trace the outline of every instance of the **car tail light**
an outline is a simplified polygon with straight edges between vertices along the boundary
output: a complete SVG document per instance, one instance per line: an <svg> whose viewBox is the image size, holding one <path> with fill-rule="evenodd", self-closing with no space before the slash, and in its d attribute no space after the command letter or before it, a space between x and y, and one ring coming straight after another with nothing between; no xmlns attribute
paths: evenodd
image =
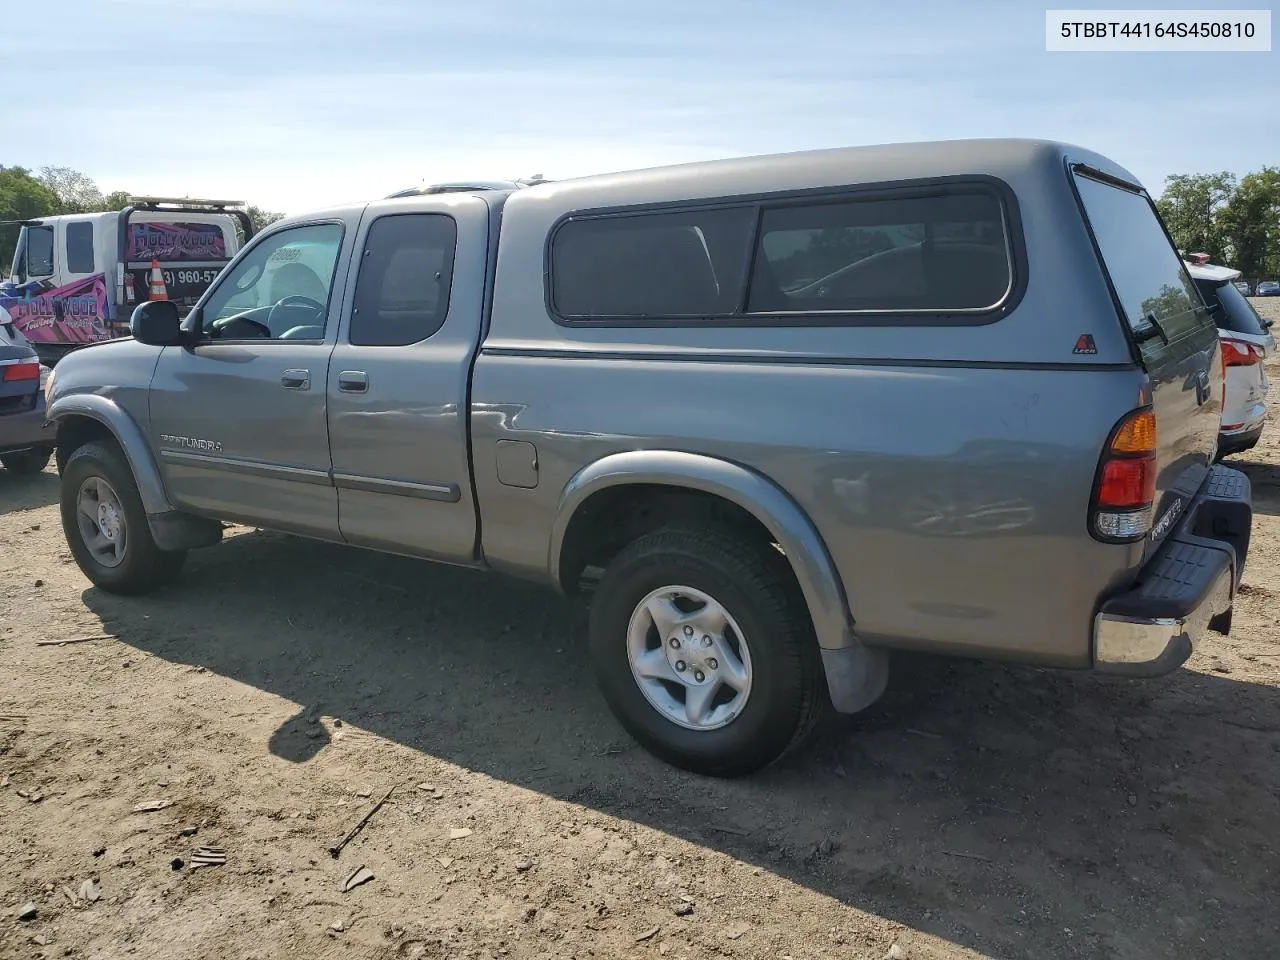
<svg viewBox="0 0 1280 960"><path fill-rule="evenodd" d="M1220 409L1225 413L1227 406L1227 355L1225 345L1221 345L1220 350L1221 395L1221 404ZM1215 459L1216 457L1216 446L1215 448Z"/></svg>
<svg viewBox="0 0 1280 960"><path fill-rule="evenodd" d="M1221 340L1224 368L1254 365L1262 361L1262 351L1253 344L1242 341L1229 339Z"/></svg>
<svg viewBox="0 0 1280 960"><path fill-rule="evenodd" d="M22 362L24 363L10 364L0 366L1 373L0 378L4 382L27 381L40 381L40 364L36 362Z"/></svg>
<svg viewBox="0 0 1280 960"><path fill-rule="evenodd" d="M1091 525L1094 536L1107 541L1134 541L1142 538L1151 530L1152 508L1155 499L1157 466L1157 427L1155 415L1148 407L1130 413L1115 426L1101 455L1091 511Z"/></svg>

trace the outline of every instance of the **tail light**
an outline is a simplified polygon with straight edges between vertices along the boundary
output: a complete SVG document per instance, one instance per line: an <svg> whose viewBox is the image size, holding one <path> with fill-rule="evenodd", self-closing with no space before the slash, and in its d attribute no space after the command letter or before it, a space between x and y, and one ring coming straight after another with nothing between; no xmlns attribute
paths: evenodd
<svg viewBox="0 0 1280 960"><path fill-rule="evenodd" d="M1247 342L1223 338L1221 342L1224 368L1254 365L1262 361L1262 351L1255 345Z"/></svg>
<svg viewBox="0 0 1280 960"><path fill-rule="evenodd" d="M1101 455L1091 510L1091 530L1098 539L1113 542L1135 541L1147 535L1152 526L1152 507L1155 499L1157 466L1157 429L1155 415L1151 409L1145 408L1130 413L1115 426Z"/></svg>
<svg viewBox="0 0 1280 960"><path fill-rule="evenodd" d="M0 379L5 382L28 381L40 381L40 364L36 362L23 362L23 363L0 365L1 374Z"/></svg>
<svg viewBox="0 0 1280 960"><path fill-rule="evenodd" d="M1221 376L1221 410L1225 412L1227 408L1227 368L1228 370L1226 347L1223 343L1220 348Z"/></svg>

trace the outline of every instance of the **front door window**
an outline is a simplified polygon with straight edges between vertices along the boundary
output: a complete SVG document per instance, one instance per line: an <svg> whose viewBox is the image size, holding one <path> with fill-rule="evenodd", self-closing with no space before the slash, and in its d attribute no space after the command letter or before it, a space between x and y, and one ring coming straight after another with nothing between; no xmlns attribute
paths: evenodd
<svg viewBox="0 0 1280 960"><path fill-rule="evenodd" d="M285 229L268 236L255 245L210 294L201 311L202 333L211 340L323 340L336 264L344 231L340 224L324 223Z"/></svg>

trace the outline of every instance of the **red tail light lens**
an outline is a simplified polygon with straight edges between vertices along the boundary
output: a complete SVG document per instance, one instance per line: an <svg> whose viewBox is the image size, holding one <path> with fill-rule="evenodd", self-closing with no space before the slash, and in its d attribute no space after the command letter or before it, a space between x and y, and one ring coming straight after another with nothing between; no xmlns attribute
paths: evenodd
<svg viewBox="0 0 1280 960"><path fill-rule="evenodd" d="M1226 368L1242 366L1250 366L1261 362L1262 358L1261 352L1255 345L1242 341L1225 339L1221 341L1224 364Z"/></svg>
<svg viewBox="0 0 1280 960"><path fill-rule="evenodd" d="M1155 489L1155 457L1151 455L1138 458L1112 459L1104 462L1097 500L1097 506L1102 509L1132 509L1148 506L1153 502Z"/></svg>
<svg viewBox="0 0 1280 960"><path fill-rule="evenodd" d="M40 381L40 366L38 362L31 362L5 365L0 366L2 373L0 377L4 382L27 381Z"/></svg>
<svg viewBox="0 0 1280 960"><path fill-rule="evenodd" d="M1157 426L1154 413L1149 409L1141 409L1128 415L1116 425L1102 453L1091 511L1091 528L1095 536L1108 541L1132 541L1140 539L1150 531L1157 476Z"/></svg>

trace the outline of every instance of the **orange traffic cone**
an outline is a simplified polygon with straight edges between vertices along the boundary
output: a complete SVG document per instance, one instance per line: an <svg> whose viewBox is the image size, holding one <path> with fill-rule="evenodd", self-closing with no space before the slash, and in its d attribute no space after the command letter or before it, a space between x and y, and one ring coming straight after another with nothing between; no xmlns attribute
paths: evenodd
<svg viewBox="0 0 1280 960"><path fill-rule="evenodd" d="M165 300L169 300L167 290L162 271L157 260L153 260L151 266L149 293L148 298L150 301Z"/></svg>

